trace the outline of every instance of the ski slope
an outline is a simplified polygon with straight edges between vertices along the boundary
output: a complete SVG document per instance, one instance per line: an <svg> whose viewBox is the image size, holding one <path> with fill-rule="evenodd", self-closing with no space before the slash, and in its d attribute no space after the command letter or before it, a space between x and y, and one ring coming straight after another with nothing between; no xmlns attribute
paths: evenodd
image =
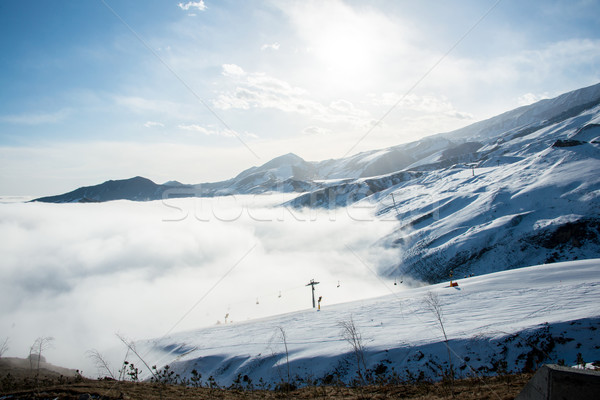
<svg viewBox="0 0 600 400"><path fill-rule="evenodd" d="M506 361L508 371L534 368L538 363L564 361L574 365L577 353L581 353L586 361L600 360L600 342L597 330L600 326L600 259L593 259L536 266L506 271L459 280L458 288L448 287L448 282L411 289L398 286L388 287L390 294L382 297L331 306L324 305L320 312L312 309L246 322L215 326L135 343L139 352L150 365L164 366L168 364L178 374L189 377L194 368L206 379L211 376L221 385L229 385L239 375L247 375L255 384L261 378L266 382L276 383L286 379L286 355L281 329L285 332L291 373L300 383L315 380L328 381L330 375L348 382L356 377L356 363L349 344L343 339L340 322L353 320L363 340L367 366L383 375L395 373L404 379L417 376L422 371L424 376L435 380L448 365L448 354L438 322L426 306L425 299L429 292L438 296L454 368L460 376L496 373L500 361ZM132 356L131 362L140 362Z"/></svg>

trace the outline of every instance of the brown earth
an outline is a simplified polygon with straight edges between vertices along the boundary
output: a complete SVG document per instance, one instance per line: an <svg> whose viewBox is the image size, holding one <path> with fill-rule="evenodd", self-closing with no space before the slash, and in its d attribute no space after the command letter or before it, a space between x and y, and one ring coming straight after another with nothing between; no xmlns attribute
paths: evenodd
<svg viewBox="0 0 600 400"><path fill-rule="evenodd" d="M28 377L32 377L38 374L38 364L37 360L33 360L11 357L0 358L0 377L5 377L9 372L13 377L21 379ZM57 378L61 376L66 377L73 377L77 376L77 371L53 365L44 361L39 361L39 378Z"/></svg>
<svg viewBox="0 0 600 400"><path fill-rule="evenodd" d="M90 380L79 377L73 378L54 378L54 381L40 380L36 382L29 377L27 383L29 387L7 389L4 385L7 381L5 375L0 375L0 398L7 400L29 399L46 400L84 400L93 399L106 400L129 399L151 400L168 399L343 399L448 399L452 398L470 400L478 399L503 400L514 399L531 377L531 373L489 378L456 380L454 385L447 383L431 383L388 385L376 385L354 388L330 386L307 387L289 392L258 390L246 391L227 389L194 388L175 385L166 385L154 383L141 383L100 380Z"/></svg>

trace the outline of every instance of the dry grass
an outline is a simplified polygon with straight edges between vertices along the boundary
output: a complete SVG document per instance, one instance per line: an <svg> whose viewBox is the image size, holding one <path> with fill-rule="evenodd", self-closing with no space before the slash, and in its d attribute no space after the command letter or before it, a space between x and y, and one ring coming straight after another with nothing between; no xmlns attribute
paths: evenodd
<svg viewBox="0 0 600 400"><path fill-rule="evenodd" d="M327 386L307 387L286 393L282 392L257 390L253 391L241 391L221 389L197 388L149 383L85 380L14 391L0 391L8 399L56 399L65 400L98 399L108 400L127 399L153 400L166 399L327 399L390 399L394 398L411 399L446 399L453 398L469 400L478 399L503 400L514 399L531 377L531 373L505 376L501 378L467 379L455 381L452 393L450 386L441 383L429 384L370 386L354 388Z"/></svg>

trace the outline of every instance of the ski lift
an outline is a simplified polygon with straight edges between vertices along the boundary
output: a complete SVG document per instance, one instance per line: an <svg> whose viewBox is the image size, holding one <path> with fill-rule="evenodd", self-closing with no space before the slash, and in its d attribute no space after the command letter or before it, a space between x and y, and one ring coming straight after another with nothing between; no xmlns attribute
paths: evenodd
<svg viewBox="0 0 600 400"><path fill-rule="evenodd" d="M395 277L394 280L394 285L397 285L397 281Z"/></svg>

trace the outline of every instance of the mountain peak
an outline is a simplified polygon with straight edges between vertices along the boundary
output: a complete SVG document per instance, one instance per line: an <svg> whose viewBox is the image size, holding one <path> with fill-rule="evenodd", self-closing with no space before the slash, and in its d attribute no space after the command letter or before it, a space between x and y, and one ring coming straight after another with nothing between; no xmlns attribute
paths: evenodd
<svg viewBox="0 0 600 400"><path fill-rule="evenodd" d="M290 152L284 155L279 156L262 165L262 166L258 168L275 168L281 166L290 165L288 166L297 165L307 162L296 154Z"/></svg>
<svg viewBox="0 0 600 400"><path fill-rule="evenodd" d="M147 182L154 183L153 181L147 178L140 176L136 176L131 178L121 180L119 181L130 182Z"/></svg>
<svg viewBox="0 0 600 400"><path fill-rule="evenodd" d="M85 202L93 202L117 200L125 200L143 201L159 199L162 193L160 186L149 179L140 176L136 176L131 178L119 180L109 180L94 186L81 187L71 192L60 195L39 198L32 201L62 203Z"/></svg>

